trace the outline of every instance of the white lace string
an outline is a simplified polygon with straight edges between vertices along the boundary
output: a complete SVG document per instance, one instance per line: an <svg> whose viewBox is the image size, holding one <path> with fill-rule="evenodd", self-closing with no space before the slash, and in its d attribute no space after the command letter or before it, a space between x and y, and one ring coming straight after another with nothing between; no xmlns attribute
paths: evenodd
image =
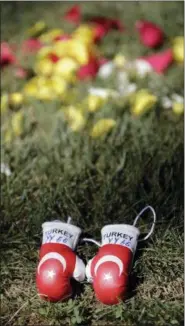
<svg viewBox="0 0 185 326"><path fill-rule="evenodd" d="M93 239L87 238L83 238L82 240L86 242L90 242L95 244L99 247L101 247L101 244L97 241Z"/></svg>
<svg viewBox="0 0 185 326"><path fill-rule="evenodd" d="M133 223L133 227L134 225L135 227L138 220L141 216L146 210L150 209L150 210L153 214L153 222L150 230L146 236L142 239L138 240L141 241L143 241L148 239L152 234L154 230L156 222L156 215L155 211L152 206L148 205L150 206L146 206L144 209L143 208L140 212L136 217Z"/></svg>

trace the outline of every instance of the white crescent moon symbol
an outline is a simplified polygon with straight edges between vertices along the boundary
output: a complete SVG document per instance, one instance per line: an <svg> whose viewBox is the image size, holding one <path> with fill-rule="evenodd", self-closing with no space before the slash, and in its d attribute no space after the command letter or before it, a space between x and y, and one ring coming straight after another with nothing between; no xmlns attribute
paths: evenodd
<svg viewBox="0 0 185 326"><path fill-rule="evenodd" d="M113 262L117 264L119 268L119 277L123 271L123 264L121 260L117 257L113 255L107 255L105 256L104 256L101 258L100 259L95 266L94 273L95 271L95 275L97 274L97 270L102 263L110 261L111 262Z"/></svg>
<svg viewBox="0 0 185 326"><path fill-rule="evenodd" d="M59 261L60 261L60 262L62 265L65 272L66 266L66 262L65 258L61 255L55 252L51 252L42 257L41 261L39 262L38 269L38 275L40 272L40 268L41 266L46 260L51 259L55 259Z"/></svg>

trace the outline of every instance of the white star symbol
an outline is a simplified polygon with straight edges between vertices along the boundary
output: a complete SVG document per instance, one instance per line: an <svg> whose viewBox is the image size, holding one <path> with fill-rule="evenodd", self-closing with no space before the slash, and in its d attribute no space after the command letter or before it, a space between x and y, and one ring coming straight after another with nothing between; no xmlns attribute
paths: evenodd
<svg viewBox="0 0 185 326"><path fill-rule="evenodd" d="M55 275L55 272L53 270L49 270L51 271L48 271L47 277L52 279Z"/></svg>
<svg viewBox="0 0 185 326"><path fill-rule="evenodd" d="M112 279L112 274L111 276L110 272L106 274L104 274L104 280L108 280Z"/></svg>

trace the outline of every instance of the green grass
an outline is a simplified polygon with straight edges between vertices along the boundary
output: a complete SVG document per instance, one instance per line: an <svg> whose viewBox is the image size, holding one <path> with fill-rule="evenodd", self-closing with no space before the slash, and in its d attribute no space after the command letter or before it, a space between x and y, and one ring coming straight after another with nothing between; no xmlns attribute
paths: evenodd
<svg viewBox="0 0 185 326"><path fill-rule="evenodd" d="M1 174L1 212L1 322L4 326L21 306L22 308L8 325L85 325L156 326L183 325L183 172L183 118L174 116L170 111L163 112L159 115L154 111L143 117L134 119L124 105L110 103L102 111L98 112L92 117L95 121L104 116L116 118L117 126L107 137L93 141L86 130L80 133L73 133L65 123L58 103L42 104L35 101L26 105L23 109L26 114L27 129L22 139L15 139L9 148L2 143L1 150L1 160L10 164L13 174L8 178ZM143 248L139 248L131 277L129 299L124 303L110 307L104 306L96 301L91 285L83 284L81 295L65 303L53 304L41 301L36 295L35 274L41 240L41 224L45 221L58 218L65 220L68 215L72 216L74 223L82 227L84 231L100 240L100 230L107 223L131 223L137 214L146 204L150 204L155 208L157 215L157 223L155 233ZM136 19L143 18L151 19L162 26L169 37L183 34L183 2L148 2L104 3L96 3L82 4L84 14L103 13L108 16L121 18L125 24L133 30L133 24ZM51 27L65 25L61 18L69 4L41 2L37 3L16 2L16 6L10 2L2 2L2 40L20 41L24 36L24 31L38 19L44 18ZM105 38L101 47L104 52L111 56L122 49L132 57L145 53L146 49L140 45L136 37L112 33ZM183 66L173 65L164 77L156 77L151 80L156 94L170 94L175 91L183 94ZM8 91L19 90L21 86L16 80L12 80L10 69L2 72L2 89ZM96 247L82 244L78 248L78 253L86 261L96 253ZM37 121L36 127L32 132L28 132L30 121ZM85 87L79 87L79 98L85 93ZM9 111L7 119L12 115ZM169 45L167 40L164 47ZM109 81L108 86L113 86Z"/></svg>

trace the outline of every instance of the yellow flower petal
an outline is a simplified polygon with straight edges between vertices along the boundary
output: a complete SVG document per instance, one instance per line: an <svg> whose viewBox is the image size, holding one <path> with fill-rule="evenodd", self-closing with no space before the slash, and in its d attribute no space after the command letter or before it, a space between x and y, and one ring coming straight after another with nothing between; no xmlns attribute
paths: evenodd
<svg viewBox="0 0 185 326"><path fill-rule="evenodd" d="M34 83L31 79L24 87L23 91L25 95L25 96L29 96L33 97L37 94L38 88L36 84L37 83Z"/></svg>
<svg viewBox="0 0 185 326"><path fill-rule="evenodd" d="M9 101L10 105L12 105L14 107L18 107L22 105L23 103L24 98L23 94L19 93L20 92L16 92L9 95Z"/></svg>
<svg viewBox="0 0 185 326"><path fill-rule="evenodd" d="M85 123L85 119L83 115L79 110L72 106L71 106L65 110L65 118L68 122L70 126L70 128L74 131L78 131L82 129L84 127Z"/></svg>
<svg viewBox="0 0 185 326"><path fill-rule="evenodd" d="M64 79L59 76L52 76L50 80L51 80L51 83L53 91L57 96L61 96L65 94L67 89L67 83Z"/></svg>
<svg viewBox="0 0 185 326"><path fill-rule="evenodd" d="M83 43L88 45L93 44L94 40L94 34L93 30L90 26L83 24L84 25L80 25L75 31L72 35L73 39L76 39L82 42Z"/></svg>
<svg viewBox="0 0 185 326"><path fill-rule="evenodd" d="M89 95L87 99L87 103L88 111L90 112L94 112L98 110L103 106L106 101L106 99L96 95Z"/></svg>
<svg viewBox="0 0 185 326"><path fill-rule="evenodd" d="M157 97L150 93L148 90L142 89L135 93L135 96L132 96L131 101L130 101L132 105L131 112L136 116L141 115L149 111L154 105L157 101Z"/></svg>
<svg viewBox="0 0 185 326"><path fill-rule="evenodd" d="M58 36L62 34L63 34L63 30L59 29L53 29L43 34L39 37L39 40L43 43L50 43Z"/></svg>
<svg viewBox="0 0 185 326"><path fill-rule="evenodd" d="M94 126L91 131L90 135L94 138L96 138L102 136L106 134L116 125L116 121L112 119L102 119L98 121Z"/></svg>
<svg viewBox="0 0 185 326"><path fill-rule="evenodd" d="M71 40L67 40L64 42L56 42L53 46L53 50L52 52L56 54L56 55L60 57L64 57L69 56L69 51L71 51Z"/></svg>
<svg viewBox="0 0 185 326"><path fill-rule="evenodd" d="M78 64L74 59L66 57L61 59L54 65L53 72L54 75L58 75L63 77L65 79L69 81L73 80L74 74L78 68L79 65Z"/></svg>
<svg viewBox="0 0 185 326"><path fill-rule="evenodd" d="M41 60L40 60L35 63L34 71L39 75L40 74L44 76L50 76L52 74L54 65L51 61L52 60L50 60L46 58L45 58Z"/></svg>
<svg viewBox="0 0 185 326"><path fill-rule="evenodd" d="M45 22L43 21L38 21L38 22L34 24L31 28L29 28L27 32L29 35L30 36L32 37L40 35L44 30L45 32L46 27L47 27Z"/></svg>
<svg viewBox="0 0 185 326"><path fill-rule="evenodd" d="M12 117L11 123L13 131L13 132L16 136L20 136L22 134L23 128L23 113L20 111L15 113L14 114Z"/></svg>
<svg viewBox="0 0 185 326"><path fill-rule="evenodd" d="M69 48L69 56L70 56L77 60L80 65L84 65L88 63L89 59L89 50L88 46L87 46L81 41L76 39L72 39Z"/></svg>
<svg viewBox="0 0 185 326"><path fill-rule="evenodd" d="M179 63L183 63L184 61L184 37L182 36L177 36L179 37L175 37L173 41L173 49L174 59Z"/></svg>
<svg viewBox="0 0 185 326"><path fill-rule="evenodd" d="M121 54L117 54L114 58L113 62L114 62L117 67L123 67L124 66L126 62L126 58Z"/></svg>
<svg viewBox="0 0 185 326"><path fill-rule="evenodd" d="M8 105L9 103L7 102L9 102L8 99L8 94L2 94L1 99L1 113L5 113L7 111Z"/></svg>
<svg viewBox="0 0 185 326"><path fill-rule="evenodd" d="M49 55L47 54L53 53L53 48L50 46L45 46L41 48L37 53L37 59L40 60L45 58Z"/></svg>
<svg viewBox="0 0 185 326"><path fill-rule="evenodd" d="M172 110L176 115L180 115L184 113L184 103L175 102L175 104L174 102L172 106Z"/></svg>

